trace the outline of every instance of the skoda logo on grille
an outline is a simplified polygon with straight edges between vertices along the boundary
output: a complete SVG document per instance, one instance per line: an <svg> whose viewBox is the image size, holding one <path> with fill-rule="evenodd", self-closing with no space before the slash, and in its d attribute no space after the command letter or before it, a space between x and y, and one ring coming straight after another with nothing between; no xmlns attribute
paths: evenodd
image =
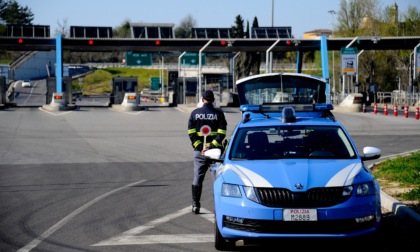
<svg viewBox="0 0 420 252"><path fill-rule="evenodd" d="M295 183L295 188L299 190L303 189L303 185L299 183L297 183L296 185Z"/></svg>

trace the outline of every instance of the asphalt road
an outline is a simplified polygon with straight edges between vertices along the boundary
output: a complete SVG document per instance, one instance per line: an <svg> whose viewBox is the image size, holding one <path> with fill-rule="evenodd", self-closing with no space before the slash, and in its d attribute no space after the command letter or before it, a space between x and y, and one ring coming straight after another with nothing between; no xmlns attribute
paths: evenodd
<svg viewBox="0 0 420 252"><path fill-rule="evenodd" d="M82 107L78 110L59 112L46 112L37 107L0 109L0 251L204 251L215 251L213 239L213 207L210 174L206 177L202 200L203 214L193 215L190 211L192 171L192 151L186 131L189 111L170 107L157 107L135 112L118 112L106 107L100 108ZM420 138L420 121L408 118L377 115L370 113L336 113L336 118L343 122L354 138L359 148L369 145L383 149L383 159L397 154L418 149ZM261 251L278 250L284 246L296 250L309 250L338 251L363 250L367 246L382 251L404 250L418 245L417 233L390 213L383 213L383 229L378 236L362 242L315 239L285 239L237 247L239 251ZM225 109L229 134L241 116L237 108Z"/></svg>

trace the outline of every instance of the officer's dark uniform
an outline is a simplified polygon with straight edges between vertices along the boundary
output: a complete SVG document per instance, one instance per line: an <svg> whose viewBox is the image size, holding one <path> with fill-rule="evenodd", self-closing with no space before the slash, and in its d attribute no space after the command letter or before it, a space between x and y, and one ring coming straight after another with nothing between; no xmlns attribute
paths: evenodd
<svg viewBox="0 0 420 252"><path fill-rule="evenodd" d="M213 104L214 100L214 95L212 91L208 90L203 93L203 99L208 102L204 102L202 107L194 110L191 114L188 123L188 134L191 141L194 152L193 156L194 160L194 176L192 186L192 201L193 199L192 210L194 213L198 214L200 210L200 201L202 189L202 185L209 166L207 159L200 154L203 149L204 141L204 136L200 131L202 126L207 124L211 129L211 133L206 138L206 146L208 149L217 148L222 148L222 142L226 136L227 121L226 120L224 114L221 110L214 108Z"/></svg>

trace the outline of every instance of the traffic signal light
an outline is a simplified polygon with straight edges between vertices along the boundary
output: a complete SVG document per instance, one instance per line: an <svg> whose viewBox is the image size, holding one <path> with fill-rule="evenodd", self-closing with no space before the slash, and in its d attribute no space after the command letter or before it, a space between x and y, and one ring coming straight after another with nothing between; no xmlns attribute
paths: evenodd
<svg viewBox="0 0 420 252"><path fill-rule="evenodd" d="M155 43L155 45L159 46L161 43L161 41L160 40L156 40Z"/></svg>
<svg viewBox="0 0 420 252"><path fill-rule="evenodd" d="M88 44L90 45L94 45L94 40L90 39L89 41L88 39Z"/></svg>
<svg viewBox="0 0 420 252"><path fill-rule="evenodd" d="M23 44L23 38L19 38L18 41L19 44Z"/></svg>
<svg viewBox="0 0 420 252"><path fill-rule="evenodd" d="M287 45L291 45L291 41L289 40L288 40L284 43Z"/></svg>
<svg viewBox="0 0 420 252"><path fill-rule="evenodd" d="M220 43L222 46L227 46L227 44L228 44L226 40L221 40Z"/></svg>

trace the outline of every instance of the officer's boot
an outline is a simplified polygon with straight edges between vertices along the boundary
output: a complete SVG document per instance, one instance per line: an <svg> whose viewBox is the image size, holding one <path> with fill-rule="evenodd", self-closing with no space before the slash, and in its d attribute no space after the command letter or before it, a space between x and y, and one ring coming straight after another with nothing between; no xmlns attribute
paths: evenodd
<svg viewBox="0 0 420 252"><path fill-rule="evenodd" d="M192 212L196 213L194 214L199 214L200 210L200 201L202 189L202 186L198 185L192 185Z"/></svg>

